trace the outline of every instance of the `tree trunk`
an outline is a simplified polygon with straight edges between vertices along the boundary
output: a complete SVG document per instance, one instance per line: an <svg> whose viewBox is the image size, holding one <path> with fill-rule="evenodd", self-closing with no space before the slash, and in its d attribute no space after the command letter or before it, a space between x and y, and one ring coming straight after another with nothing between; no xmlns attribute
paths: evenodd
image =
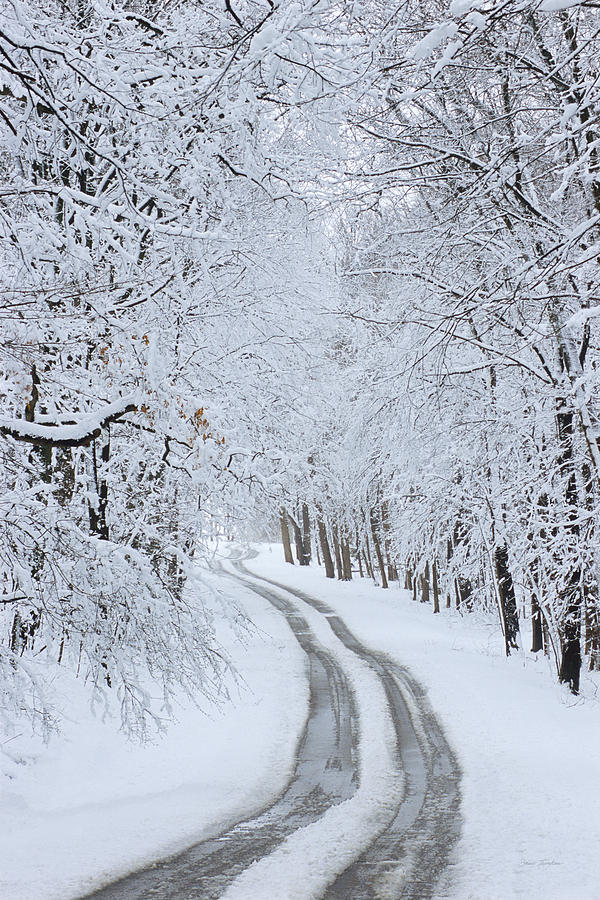
<svg viewBox="0 0 600 900"><path fill-rule="evenodd" d="M397 571L391 557L391 549L389 537L390 527L389 522L388 507L387 500L381 503L381 517L382 529L384 537L384 544L388 582L397 580Z"/></svg>
<svg viewBox="0 0 600 900"><path fill-rule="evenodd" d="M559 673L560 682L569 684L572 693L578 694L579 690L581 663L581 611L582 601L580 564L575 564L570 571L561 595L565 605L565 612L561 626L561 659ZM558 404L557 417L557 427L561 450L559 461L561 473L565 481L565 497L571 511L569 529L572 535L579 536L576 478L573 463L574 413L566 407L566 401L562 400Z"/></svg>
<svg viewBox="0 0 600 900"><path fill-rule="evenodd" d="M590 671L600 670L600 605L599 586L594 559L586 564L584 580L585 604L585 616L584 620L585 636L585 642L584 647ZM582 471L586 508L593 514L596 498L593 475L589 464L584 464ZM588 539L595 537L595 526L590 525L590 530L587 535ZM594 521L591 514L590 521Z"/></svg>
<svg viewBox="0 0 600 900"><path fill-rule="evenodd" d="M458 576L455 580L456 606L457 610L464 606L468 609L471 609L472 586L470 579L466 578L462 576Z"/></svg>
<svg viewBox="0 0 600 900"><path fill-rule="evenodd" d="M505 644L506 656L510 655L511 649L518 649L518 643L519 625L513 579L509 566L508 549L505 543L496 547L494 553L494 561L497 580L498 594Z"/></svg>
<svg viewBox="0 0 600 900"><path fill-rule="evenodd" d="M73 497L75 486L75 471L73 459L73 451L69 448L55 448L54 453L54 479L58 486L56 491L56 495L58 502L61 507L67 506L71 501Z"/></svg>
<svg viewBox="0 0 600 900"><path fill-rule="evenodd" d="M88 503L89 514L90 532L101 540L109 541L109 530L107 517L108 497L108 484L103 472L110 459L110 433L109 426L106 426L99 441L94 440L92 444L92 458L93 472L96 491L95 504ZM100 443L100 463L99 465L97 443Z"/></svg>
<svg viewBox="0 0 600 900"><path fill-rule="evenodd" d="M373 571L371 563L370 558L366 550L363 553L363 558L366 572L367 576L373 579Z"/></svg>
<svg viewBox="0 0 600 900"><path fill-rule="evenodd" d="M309 566L311 559L311 532L309 511L307 503L302 503L302 555L300 563L301 566Z"/></svg>
<svg viewBox="0 0 600 900"><path fill-rule="evenodd" d="M23 621L18 608L15 614L11 636L11 649L16 652L14 641L18 639L21 654L28 646L33 648L36 632L41 622L41 609L31 610ZM53 476L53 448L50 444L33 447L29 456L30 461L39 472L39 478L43 483L51 484ZM25 421L33 423L35 419L35 412L39 397L38 387L41 383L35 365L32 365L31 372L32 381L31 396L25 407ZM36 542L32 549L31 568L32 578L41 585L42 575L45 559L42 547ZM46 505L47 499L41 494L39 498ZM58 491L56 496L60 500ZM46 411L42 406L42 412ZM30 597L32 604L34 599Z"/></svg>
<svg viewBox="0 0 600 900"><path fill-rule="evenodd" d="M350 549L348 538L346 536L341 542L342 568L343 574L343 580L348 581L352 580L352 573Z"/></svg>
<svg viewBox="0 0 600 900"><path fill-rule="evenodd" d="M328 540L326 527L322 519L318 518L318 526L319 538L321 546L321 550L325 567L326 577L329 578L334 578L335 574L333 562Z"/></svg>
<svg viewBox="0 0 600 900"><path fill-rule="evenodd" d="M375 510L372 508L370 518L372 536L376 555L381 576L382 588L387 589L388 587L388 582L383 558L379 538L377 532L377 525L375 517Z"/></svg>
<svg viewBox="0 0 600 900"><path fill-rule="evenodd" d="M429 604L430 596L430 576L429 563L427 560L424 572L420 577L421 595L421 602L424 603Z"/></svg>
<svg viewBox="0 0 600 900"><path fill-rule="evenodd" d="M600 670L600 616L597 604L594 602L596 598L586 597L586 604L585 629L585 652L589 660L589 667L590 671Z"/></svg>
<svg viewBox="0 0 600 900"><path fill-rule="evenodd" d="M13 617L11 632L9 643L9 647L12 653L17 654L21 653L22 649L22 627L21 616L19 610L16 610Z"/></svg>
<svg viewBox="0 0 600 900"><path fill-rule="evenodd" d="M542 622L542 612L537 597L534 595L531 600L532 630L532 652L538 652L544 649L543 631Z"/></svg>
<svg viewBox="0 0 600 900"><path fill-rule="evenodd" d="M448 537L446 546L447 556L447 563L450 563L453 553L453 548L452 539ZM451 588L448 583L448 589L446 595L446 608L450 609L452 605Z"/></svg>
<svg viewBox="0 0 600 900"><path fill-rule="evenodd" d="M578 694L579 690L581 663L581 645L580 641L581 625L581 610L580 603L572 600L563 621L562 636L562 653L559 674L560 683L568 683L573 694ZM577 587L573 583L570 588L570 593L573 597Z"/></svg>
<svg viewBox="0 0 600 900"><path fill-rule="evenodd" d="M303 546L301 529L295 519L288 512L288 521L292 524L294 535L295 547L297 560L299 565L302 565L303 553Z"/></svg>
<svg viewBox="0 0 600 900"><path fill-rule="evenodd" d="M367 529L365 532L365 543L366 547L365 556L365 563L369 576L375 581L374 571L370 545L368 531Z"/></svg>
<svg viewBox="0 0 600 900"><path fill-rule="evenodd" d="M434 614L440 612L439 591L438 575L437 570L437 565L435 559L432 564L432 582L433 588L434 606L433 610Z"/></svg>
<svg viewBox="0 0 600 900"><path fill-rule="evenodd" d="M343 580L343 568L337 527L334 523L332 526L332 534L336 566L338 580Z"/></svg>
<svg viewBox="0 0 600 900"><path fill-rule="evenodd" d="M105 541L109 541L109 530L107 517L108 495L108 485L104 471L110 459L110 435L109 426L105 427L99 440L94 440L92 444L92 461L94 481L96 490L96 496L93 503L88 502L90 533ZM103 653L100 664L104 672L104 678L108 687L112 686L111 673L105 656ZM99 613L102 618L108 618L108 609L106 604L103 600L99 605ZM98 455L98 444L100 444L100 451ZM98 460L100 456L100 465Z"/></svg>
<svg viewBox="0 0 600 900"><path fill-rule="evenodd" d="M547 655L548 651L548 642L546 638L547 628L540 603L542 595L542 585L540 576L541 564L540 557L536 556L529 567L529 577L531 584L532 652L538 652L542 649ZM546 494L542 494L538 500L538 508L542 517L548 506L548 498ZM542 541L546 541L546 529L542 528L539 535ZM533 543L535 539L533 532L528 535L528 542Z"/></svg>
<svg viewBox="0 0 600 900"><path fill-rule="evenodd" d="M356 530L356 555L359 568L359 575L361 579L364 577L363 571L363 567L362 563L360 542L359 538L358 527Z"/></svg>
<svg viewBox="0 0 600 900"><path fill-rule="evenodd" d="M285 562L294 565L289 530L287 513L285 507L281 507L280 514L280 523Z"/></svg>

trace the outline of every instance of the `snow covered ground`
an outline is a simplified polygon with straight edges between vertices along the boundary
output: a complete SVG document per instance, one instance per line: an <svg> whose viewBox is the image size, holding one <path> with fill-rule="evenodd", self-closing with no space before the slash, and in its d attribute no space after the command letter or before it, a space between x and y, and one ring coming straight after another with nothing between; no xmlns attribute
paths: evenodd
<svg viewBox="0 0 600 900"><path fill-rule="evenodd" d="M256 627L241 646L224 617L220 622L217 636L232 656L246 686L230 685L233 702L205 713L185 703L177 712L178 722L151 746L132 745L119 732L115 721L102 722L91 714L80 682L63 677L72 713L63 733L47 747L27 733L9 741L0 734L0 872L0 900L68 900L154 860L219 832L223 827L259 810L281 791L291 772L296 744L306 718L308 697L303 654L284 619L266 601L222 578L215 580L251 615Z"/></svg>
<svg viewBox="0 0 600 900"><path fill-rule="evenodd" d="M303 655L282 616L260 597L217 576L212 576L241 602L257 625L242 647L223 618L218 636L229 649L247 686L239 692L232 681L235 702L208 715L183 705L176 724L154 744L142 747L126 743L114 724L92 718L79 683L64 678L73 713L63 735L46 748L26 733L6 743L0 735L0 900L68 900L144 864L213 834L262 808L280 792L291 771L296 743L305 721L308 697ZM586 675L579 700L557 686L546 661L525 653L504 659L496 623L476 622L445 611L437 617L396 587L384 592L366 581L339 583L326 580L321 570L286 566L279 546L265 547L246 565L258 574L303 590L333 606L365 646L382 651L412 670L425 686L463 768L463 831L443 897L449 900L600 900L600 681ZM308 832L283 846L279 854L288 866L288 887L293 883L314 842ZM245 899L260 888L269 865L250 870L230 887L230 896ZM310 620L322 639L329 639L314 612ZM380 752L384 748L363 747L363 757ZM361 666L352 661L357 681L361 681ZM284 900L283 896L262 895L260 900Z"/></svg>
<svg viewBox="0 0 600 900"><path fill-rule="evenodd" d="M365 580L342 583L327 580L319 569L285 565L280 546L262 547L259 556L246 564L250 570L319 597L333 607L366 646L383 651L403 665L408 665L427 688L431 700L463 769L463 831L453 867L451 887L442 895L453 900L599 900L600 890L600 679L585 675L580 699L558 687L546 660L524 653L505 659L496 623L475 622L444 610L439 616L411 600L409 594L395 587L385 592Z"/></svg>

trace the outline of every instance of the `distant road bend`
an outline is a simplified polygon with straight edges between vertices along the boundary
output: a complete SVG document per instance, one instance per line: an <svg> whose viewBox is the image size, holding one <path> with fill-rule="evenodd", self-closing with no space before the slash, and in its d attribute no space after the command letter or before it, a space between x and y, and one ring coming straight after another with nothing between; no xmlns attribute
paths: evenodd
<svg viewBox="0 0 600 900"><path fill-rule="evenodd" d="M357 788L358 720L353 694L343 668L319 642L293 600L303 600L325 617L341 642L371 667L383 684L389 712L396 733L399 764L404 772L405 789L391 822L355 861L332 881L323 896L327 900L431 900L445 871L460 832L459 767L421 688L408 671L381 654L371 652L358 641L332 609L312 596L250 573L238 560L230 575L271 603L284 615L308 659L310 688L309 715L298 746L296 767L288 785L279 798L262 813L149 868L136 872L88 896L94 900L217 900L236 877L257 860L271 853L289 836L320 818L330 807L352 797ZM266 896L261 900L284 900Z"/></svg>

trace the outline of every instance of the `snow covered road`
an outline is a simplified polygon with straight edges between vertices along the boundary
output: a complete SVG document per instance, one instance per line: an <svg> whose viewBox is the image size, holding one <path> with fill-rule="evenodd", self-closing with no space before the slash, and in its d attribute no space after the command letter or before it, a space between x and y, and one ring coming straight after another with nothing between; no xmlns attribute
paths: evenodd
<svg viewBox="0 0 600 900"><path fill-rule="evenodd" d="M299 745L294 773L281 797L262 813L166 861L121 880L89 896L98 900L225 898L229 900L307 900L318 897L340 900L361 900L365 898L430 898L459 835L458 766L420 687L405 670L382 655L367 651L330 607L308 595L249 573L240 563L233 563L229 573L275 606L285 616L306 656L310 701L307 724Z"/></svg>

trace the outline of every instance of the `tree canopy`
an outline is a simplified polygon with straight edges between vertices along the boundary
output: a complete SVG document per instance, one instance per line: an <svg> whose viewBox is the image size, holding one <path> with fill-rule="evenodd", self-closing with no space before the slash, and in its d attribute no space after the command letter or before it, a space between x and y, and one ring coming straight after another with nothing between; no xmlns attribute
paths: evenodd
<svg viewBox="0 0 600 900"><path fill-rule="evenodd" d="M577 693L581 661L600 666L597 535L600 458L598 419L599 44L597 9L592 0L473 0L340 3L242 0L212 4L1 0L0 61L0 288L2 292L0 534L2 707L9 718L24 714L51 726L53 701L42 681L45 661L74 667L104 702L117 696L125 727L142 732L157 715L148 684L159 684L164 703L178 684L214 696L225 664L200 601L196 563L214 532L240 535L282 519L307 561L311 544L346 578L357 568L386 584L399 578L422 599L467 609L497 609L508 653L519 645L522 622L531 620L534 648L555 655L559 677Z"/></svg>

